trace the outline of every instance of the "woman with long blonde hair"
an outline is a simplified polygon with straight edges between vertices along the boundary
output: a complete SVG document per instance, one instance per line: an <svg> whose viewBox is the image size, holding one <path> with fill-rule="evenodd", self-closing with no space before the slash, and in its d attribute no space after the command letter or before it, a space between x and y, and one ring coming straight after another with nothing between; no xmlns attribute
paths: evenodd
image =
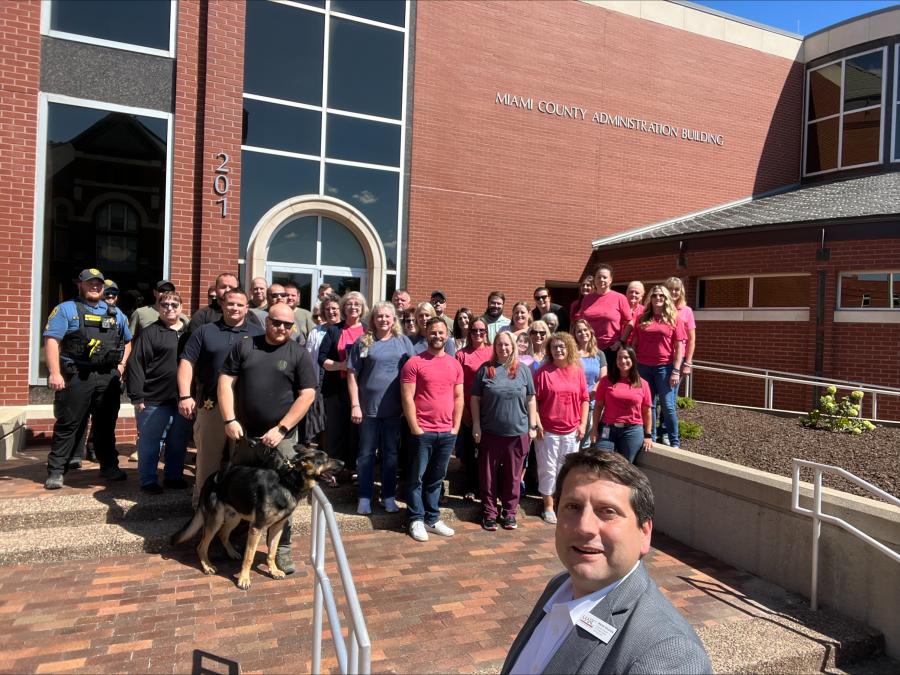
<svg viewBox="0 0 900 675"><path fill-rule="evenodd" d="M650 290L648 306L635 323L632 342L636 355L638 371L641 377L648 382L653 399L652 414L652 429L656 430L656 406L659 401L671 446L678 448L680 444L676 406L676 393L680 379L680 367L683 359L684 345L687 337L682 320L678 316L677 311L667 288L662 285L656 285Z"/></svg>

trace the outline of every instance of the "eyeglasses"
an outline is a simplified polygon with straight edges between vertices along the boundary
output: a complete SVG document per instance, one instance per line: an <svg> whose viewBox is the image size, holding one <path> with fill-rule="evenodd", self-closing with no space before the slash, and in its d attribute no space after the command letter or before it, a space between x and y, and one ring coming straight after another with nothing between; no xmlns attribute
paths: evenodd
<svg viewBox="0 0 900 675"><path fill-rule="evenodd" d="M159 304L160 308L165 309L177 309L179 306L179 304L174 302L164 302Z"/></svg>
<svg viewBox="0 0 900 675"><path fill-rule="evenodd" d="M539 301L549 299L550 296L548 295L541 295L539 296L535 296L534 300Z"/></svg>
<svg viewBox="0 0 900 675"><path fill-rule="evenodd" d="M279 293L273 292L268 294L270 295L270 296L275 298L282 297L287 297L288 293Z"/></svg>
<svg viewBox="0 0 900 675"><path fill-rule="evenodd" d="M267 319L274 327L279 328L283 328L287 330L292 329L294 325L293 321L278 320L267 316Z"/></svg>
<svg viewBox="0 0 900 675"><path fill-rule="evenodd" d="M475 334L486 334L488 330L481 328L472 328L471 330L470 328L470 333Z"/></svg>
<svg viewBox="0 0 900 675"><path fill-rule="evenodd" d="M546 331L531 330L530 333L531 335L535 335L543 337L547 335Z"/></svg>
<svg viewBox="0 0 900 675"><path fill-rule="evenodd" d="M410 318L406 319L401 319L401 323L405 325L413 325L415 324L415 320Z"/></svg>
<svg viewBox="0 0 900 675"><path fill-rule="evenodd" d="M103 297L116 297L120 294L119 293L118 291L105 291L103 295L105 296Z"/></svg>
<svg viewBox="0 0 900 675"><path fill-rule="evenodd" d="M650 298L665 298L665 295L663 294L651 294Z"/></svg>
<svg viewBox="0 0 900 675"><path fill-rule="evenodd" d="M431 298L431 303L434 304L445 304L447 300L443 299L435 298Z"/></svg>

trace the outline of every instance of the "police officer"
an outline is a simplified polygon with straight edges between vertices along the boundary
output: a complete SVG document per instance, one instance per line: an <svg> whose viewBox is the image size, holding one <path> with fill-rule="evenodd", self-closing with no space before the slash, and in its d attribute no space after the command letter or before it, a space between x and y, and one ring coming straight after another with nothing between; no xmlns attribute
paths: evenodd
<svg viewBox="0 0 900 675"><path fill-rule="evenodd" d="M118 466L118 458L115 446L115 429L120 403L120 384L130 350L131 335L124 315L102 299L105 278L99 270L92 268L81 271L78 277L79 294L77 299L63 302L52 310L44 331L46 359L49 372L48 385L55 392L54 407L55 422L48 461L48 477L45 483L45 489L61 489L68 462L82 442L89 414L93 421L94 449L101 467L100 476L109 480L124 480L127 476Z"/></svg>

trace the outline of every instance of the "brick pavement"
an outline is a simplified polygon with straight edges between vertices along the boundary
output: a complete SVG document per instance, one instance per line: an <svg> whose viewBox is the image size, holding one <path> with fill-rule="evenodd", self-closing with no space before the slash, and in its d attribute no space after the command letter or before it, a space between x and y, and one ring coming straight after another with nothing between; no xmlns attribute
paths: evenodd
<svg viewBox="0 0 900 675"><path fill-rule="evenodd" d="M249 592L238 591L233 581L239 563L219 561L218 576L202 576L193 552L180 552L171 557L148 554L42 565L30 564L0 568L0 672L189 672L199 650L239 663L243 672L303 672L309 670L312 583L308 568L300 564L297 574L278 582L255 570ZM373 672L496 672L513 638L548 578L560 569L554 553L552 529L531 516L514 532L485 533L475 523L455 523L458 536L416 544L399 530L349 533L343 537L373 645ZM696 627L748 618L732 600L741 596L740 586L754 578L659 535L647 565L665 593ZM326 665L334 666L333 649L325 644ZM295 550L304 550L309 540L298 538ZM703 586L716 586L721 593L706 593Z"/></svg>

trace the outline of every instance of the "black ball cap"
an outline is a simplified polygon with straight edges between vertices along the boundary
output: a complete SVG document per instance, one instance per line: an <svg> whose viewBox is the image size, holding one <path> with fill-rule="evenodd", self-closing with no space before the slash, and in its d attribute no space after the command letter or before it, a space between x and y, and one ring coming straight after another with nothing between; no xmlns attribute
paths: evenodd
<svg viewBox="0 0 900 675"><path fill-rule="evenodd" d="M94 279L97 279L101 281L105 281L105 278L101 271L95 268L89 268L82 270L78 277L79 282L83 282Z"/></svg>

